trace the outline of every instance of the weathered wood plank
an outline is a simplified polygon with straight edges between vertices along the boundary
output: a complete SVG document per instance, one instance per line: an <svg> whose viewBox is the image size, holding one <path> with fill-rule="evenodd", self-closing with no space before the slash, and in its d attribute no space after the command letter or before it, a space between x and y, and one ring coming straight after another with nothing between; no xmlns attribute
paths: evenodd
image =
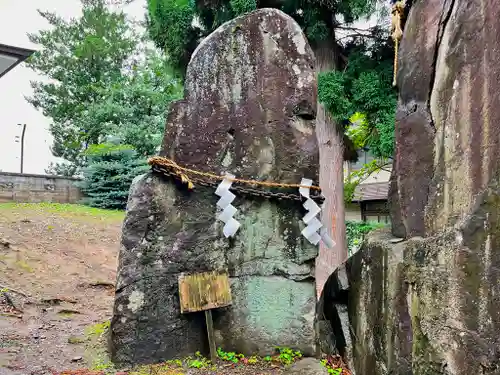
<svg viewBox="0 0 500 375"><path fill-rule="evenodd" d="M178 279L179 283L179 290L181 313L185 313L201 311L228 306L232 304L232 300L229 279L227 273L218 271L207 272L194 274L181 274Z"/></svg>

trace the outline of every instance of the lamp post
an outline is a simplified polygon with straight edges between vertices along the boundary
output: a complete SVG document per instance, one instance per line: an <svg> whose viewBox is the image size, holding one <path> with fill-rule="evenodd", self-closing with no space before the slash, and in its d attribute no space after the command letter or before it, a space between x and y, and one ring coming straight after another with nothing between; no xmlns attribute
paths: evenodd
<svg viewBox="0 0 500 375"><path fill-rule="evenodd" d="M22 127L22 131L20 139L19 140L19 136L16 136L15 138L15 142L21 144L20 157L20 171L21 175L23 173L24 157L24 143L26 127L26 124L17 124L17 125Z"/></svg>

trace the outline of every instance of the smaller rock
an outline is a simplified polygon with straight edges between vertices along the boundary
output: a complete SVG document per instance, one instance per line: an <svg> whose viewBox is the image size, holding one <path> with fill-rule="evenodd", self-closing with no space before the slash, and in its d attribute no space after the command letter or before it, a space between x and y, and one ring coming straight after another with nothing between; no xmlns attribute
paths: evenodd
<svg viewBox="0 0 500 375"><path fill-rule="evenodd" d="M328 375L328 370L322 365L320 361L314 358L305 358L294 363L287 371L286 374L291 375Z"/></svg>
<svg viewBox="0 0 500 375"><path fill-rule="evenodd" d="M77 362L82 360L82 356L77 356L75 357L74 357L70 360L73 362Z"/></svg>
<svg viewBox="0 0 500 375"><path fill-rule="evenodd" d="M399 243L405 240L403 239L405 238L392 238L391 240L390 238L390 243Z"/></svg>

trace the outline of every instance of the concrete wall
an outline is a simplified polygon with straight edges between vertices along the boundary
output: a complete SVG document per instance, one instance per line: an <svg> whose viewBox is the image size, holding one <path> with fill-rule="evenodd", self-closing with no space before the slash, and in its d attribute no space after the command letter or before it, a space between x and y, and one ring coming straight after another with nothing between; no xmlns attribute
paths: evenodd
<svg viewBox="0 0 500 375"><path fill-rule="evenodd" d="M79 179L48 175L22 174L18 173L0 172L0 202L7 202L11 201L18 202L27 202L31 203L44 202L67 203L77 203L82 198L82 194L78 188L73 184Z"/></svg>

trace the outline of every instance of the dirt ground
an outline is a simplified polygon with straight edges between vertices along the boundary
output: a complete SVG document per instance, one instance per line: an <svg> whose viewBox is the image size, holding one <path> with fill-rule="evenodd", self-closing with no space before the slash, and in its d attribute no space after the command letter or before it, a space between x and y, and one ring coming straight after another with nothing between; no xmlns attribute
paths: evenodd
<svg viewBox="0 0 500 375"><path fill-rule="evenodd" d="M103 334L109 326L112 313L117 260L123 212L100 210L76 205L0 203L0 375L97 375L125 373L113 370L107 356ZM129 374L194 375L246 375L285 374L282 364L260 361L255 365L242 365L219 361L215 369L210 367L186 369L186 361L182 368L169 364L157 368L149 367L132 370Z"/></svg>
<svg viewBox="0 0 500 375"><path fill-rule="evenodd" d="M0 289L8 292L0 298L0 375L34 375L51 374L56 370L90 367L95 358L88 358L88 337L94 329L111 317L116 269L116 261L123 213L99 210L79 206L43 204L18 205L10 204L0 204Z"/></svg>

